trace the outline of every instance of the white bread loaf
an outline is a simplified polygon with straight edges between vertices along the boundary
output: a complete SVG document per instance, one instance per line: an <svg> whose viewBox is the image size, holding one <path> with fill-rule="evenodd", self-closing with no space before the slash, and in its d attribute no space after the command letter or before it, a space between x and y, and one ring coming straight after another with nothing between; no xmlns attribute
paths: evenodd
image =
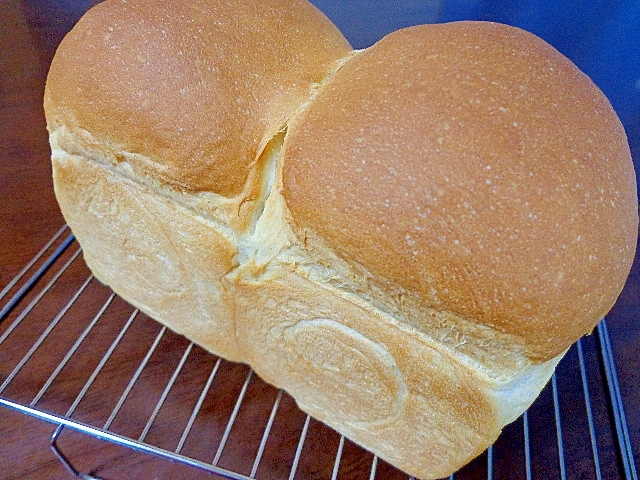
<svg viewBox="0 0 640 480"><path fill-rule="evenodd" d="M290 392L301 408L396 466L420 478L443 478L490 446L503 426L517 418L539 394L565 350L612 308L629 272L636 246L638 219L635 176L624 130L606 98L573 64L537 37L515 28L490 23L470 22L415 27L395 32L366 50L355 52L329 20L304 0L226 1L107 1L93 8L62 41L51 66L44 101L51 144L55 190L62 210L94 274L135 306L219 356L248 363L266 380Z"/></svg>

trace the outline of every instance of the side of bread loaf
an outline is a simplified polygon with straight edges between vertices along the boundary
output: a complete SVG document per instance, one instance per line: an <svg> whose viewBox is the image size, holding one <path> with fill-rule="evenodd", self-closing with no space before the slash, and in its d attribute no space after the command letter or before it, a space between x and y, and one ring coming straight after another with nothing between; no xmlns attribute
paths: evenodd
<svg viewBox="0 0 640 480"><path fill-rule="evenodd" d="M52 64L45 95L56 194L63 213L82 246L87 263L97 277L147 314L220 356L249 364L266 380L290 392L301 408L396 466L422 479L449 475L484 450L536 398L569 345L591 329L616 300L631 266L638 226L634 173L623 129L603 94L571 63L535 36L504 25L470 22L403 29L366 50L354 52L328 19L306 2L270 0L248 7L241 2L184 1L179 4L141 0L124 7L109 0L89 12L62 43Z"/></svg>

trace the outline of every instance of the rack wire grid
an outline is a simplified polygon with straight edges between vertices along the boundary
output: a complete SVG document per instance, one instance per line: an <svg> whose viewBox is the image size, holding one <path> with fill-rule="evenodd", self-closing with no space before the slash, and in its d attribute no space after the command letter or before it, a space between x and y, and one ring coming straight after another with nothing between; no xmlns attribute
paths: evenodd
<svg viewBox="0 0 640 480"><path fill-rule="evenodd" d="M80 247L65 225L0 293L0 405L59 426L52 437L52 450L74 476L85 478L99 478L76 471L72 454L65 454L58 443L67 430L179 462L229 479L412 479L297 409L294 400L284 392L265 383L246 366L215 357L138 312L93 278L82 259ZM555 478L634 479L638 477L605 319L592 335L579 340L568 352L545 389L528 411L506 428L494 445L450 479L480 478L539 479Z"/></svg>

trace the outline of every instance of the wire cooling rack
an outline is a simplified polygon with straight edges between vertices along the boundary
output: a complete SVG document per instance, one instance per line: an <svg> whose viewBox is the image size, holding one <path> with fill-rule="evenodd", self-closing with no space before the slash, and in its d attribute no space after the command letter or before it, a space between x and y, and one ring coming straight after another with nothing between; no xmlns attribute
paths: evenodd
<svg viewBox="0 0 640 480"><path fill-rule="evenodd" d="M66 453L59 439L69 430L106 442L113 443L232 479L411 479L296 408L295 401L284 392L266 384L246 366L225 361L206 352L137 311L93 278L84 263L78 243L64 226L0 293L0 405L57 425L51 441L52 451L75 477L100 478L77 471L72 449ZM568 479L634 479L638 477L605 319L592 335L579 340L568 352L540 397L520 419L505 428L497 442L476 460L449 478Z"/></svg>

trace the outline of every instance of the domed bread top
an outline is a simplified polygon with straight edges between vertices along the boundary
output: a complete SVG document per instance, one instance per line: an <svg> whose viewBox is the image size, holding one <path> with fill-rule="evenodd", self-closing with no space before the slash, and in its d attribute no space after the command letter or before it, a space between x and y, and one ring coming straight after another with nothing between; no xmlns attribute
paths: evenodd
<svg viewBox="0 0 640 480"><path fill-rule="evenodd" d="M515 28L491 23L463 22L415 27L397 31L349 60L327 83L305 110L290 123L284 147L283 192L300 238L315 234L347 261L365 267L379 283L387 283L422 299L426 305L522 338L530 358L551 359L592 328L615 302L630 270L636 244L638 221L635 176L624 130L608 101L595 85L568 60L536 36Z"/></svg>
<svg viewBox="0 0 640 480"><path fill-rule="evenodd" d="M195 0L187 2L128 1L101 3L88 12L64 39L51 66L45 96L45 105L50 132L63 125L67 128L90 132L99 148L125 155L136 173L188 191L205 190L231 197L242 192L252 164L264 146L284 125L293 112L309 97L311 89L336 67L335 62L352 50L340 31L318 10L304 0L275 0L267 2L238 2Z"/></svg>

